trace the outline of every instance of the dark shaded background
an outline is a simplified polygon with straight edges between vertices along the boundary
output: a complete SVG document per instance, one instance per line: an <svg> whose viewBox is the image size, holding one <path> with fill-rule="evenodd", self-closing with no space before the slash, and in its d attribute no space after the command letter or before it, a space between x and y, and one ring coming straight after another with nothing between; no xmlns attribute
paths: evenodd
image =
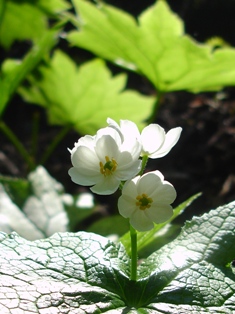
<svg viewBox="0 0 235 314"><path fill-rule="evenodd" d="M235 199L235 87L228 87L218 93L204 93L195 95L185 92L168 93L163 100L155 121L168 130L173 127L180 126L184 129L179 142L166 157L148 163L148 170L159 169L176 188L178 195L175 206L197 192L202 192L202 196L193 203L190 210L186 212L182 218L184 220L229 202ZM185 22L186 32L198 41L204 41L211 37L220 36L231 45L235 47L235 0L167 0L171 7ZM19 96L15 96L6 110L3 118L29 149L32 130L32 120L39 115L39 140L40 154L58 132L60 128L47 126L45 114L41 108L24 104ZM68 193L75 193L84 189L77 186L71 182L67 172L71 165L67 147L73 147L74 142L78 140L79 135L72 130L60 144L45 166L49 170L50 174L63 183ZM2 134L0 134L0 172L5 175L18 176L26 176L27 168L16 150ZM139 1L113 0L107 2L131 13L136 16L155 1ZM134 74L130 74L128 88L135 88L144 93L153 93L152 86L144 79ZM116 209L112 207L117 196L102 197L97 195L97 200L104 205L108 213L113 213ZM13 48L8 54L12 56L21 56L26 48L25 43L16 43ZM67 49L66 43L62 41L59 45L72 55L78 53L72 49ZM91 57L90 53L80 50L85 59ZM116 72L121 70L111 66L112 70Z"/></svg>

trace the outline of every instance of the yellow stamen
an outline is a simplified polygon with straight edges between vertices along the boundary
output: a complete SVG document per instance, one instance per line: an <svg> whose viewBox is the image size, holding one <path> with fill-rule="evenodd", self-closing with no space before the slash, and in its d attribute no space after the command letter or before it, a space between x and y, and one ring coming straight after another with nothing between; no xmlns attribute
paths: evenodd
<svg viewBox="0 0 235 314"><path fill-rule="evenodd" d="M105 176L112 175L115 171L117 167L117 163L113 157L110 161L110 158L107 156L105 156L106 163L104 164L101 162L99 163L100 167L100 172Z"/></svg>
<svg viewBox="0 0 235 314"><path fill-rule="evenodd" d="M140 210L146 210L144 209L149 208L151 207L151 203L153 202L152 198L148 197L148 195L144 193L142 195L138 195L136 198L137 202L136 201L136 206L138 206Z"/></svg>

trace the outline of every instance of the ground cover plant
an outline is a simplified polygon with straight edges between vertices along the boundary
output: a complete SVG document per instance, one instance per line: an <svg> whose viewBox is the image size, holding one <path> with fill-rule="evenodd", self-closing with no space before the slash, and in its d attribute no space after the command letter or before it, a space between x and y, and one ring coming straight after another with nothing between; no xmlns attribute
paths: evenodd
<svg viewBox="0 0 235 314"><path fill-rule="evenodd" d="M14 146L24 164L25 176L0 175L0 313L213 313L231 313L235 311L234 301L235 279L234 274L235 242L234 225L235 205L234 201L186 221L182 228L178 220L192 202L200 197L200 190L177 203L178 191L158 168L158 162L164 163L181 142L184 130L180 124L165 129L156 121L164 99L172 92L185 91L192 93L216 92L235 83L235 50L216 39L215 44L198 42L185 33L183 20L173 12L166 1L159 0L136 17L118 8L99 1L93 2L84 0L16 1L2 1L0 8L0 41L5 57L1 64L0 91L0 129L5 138ZM17 112L13 104L19 98L29 110L36 108L44 115L47 128L56 128L56 133L42 150L39 142L40 120L35 114L26 146L6 121L5 116L13 105L12 113ZM63 183L52 177L47 168L48 163L56 152L56 148L61 142L70 165L65 174L80 189L68 192ZM92 219L102 206L98 201L106 199L112 209L111 214L86 226L87 220ZM126 86L131 75L148 83L148 90L144 92ZM19 60L11 56L12 46L23 42L25 51ZM69 134L73 134L74 141L69 143L62 141ZM10 160L6 164L13 168ZM29 122L25 119L23 126ZM4 153L0 157L4 161Z"/></svg>

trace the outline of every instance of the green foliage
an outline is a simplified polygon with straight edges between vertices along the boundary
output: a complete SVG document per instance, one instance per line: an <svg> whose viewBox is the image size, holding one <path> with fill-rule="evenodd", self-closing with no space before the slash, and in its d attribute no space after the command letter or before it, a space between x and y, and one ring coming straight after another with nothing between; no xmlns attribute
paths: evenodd
<svg viewBox="0 0 235 314"><path fill-rule="evenodd" d="M36 41L42 37L49 26L48 17L67 9L70 7L69 3L63 0L49 0L51 1L43 0L32 1L22 0L2 0L2 5L0 8L1 12L0 37L0 44L6 49L10 48L14 41L31 40Z"/></svg>
<svg viewBox="0 0 235 314"><path fill-rule="evenodd" d="M54 46L57 41L58 34L58 30L50 30L44 33L44 35L37 41L33 47L21 61L7 59L2 65L0 80L0 95L1 93L0 102L0 115L2 114L4 109L11 97L15 92L18 86L25 78L37 65L45 55L49 53L50 49Z"/></svg>
<svg viewBox="0 0 235 314"><path fill-rule="evenodd" d="M32 87L21 87L19 91L26 101L43 105L47 110L50 123L64 125L70 124L78 131L83 134L93 134L101 127L105 126L107 117L110 117L116 120L132 117L132 121L143 127L143 122L150 114L152 106L155 98L141 95L134 91L127 90L123 91L126 81L126 76L122 74L112 77L110 72L102 60L98 59L93 60L84 64L79 67L63 52L56 50L50 63L42 66L37 70L40 72L41 80L34 76L28 77Z"/></svg>
<svg viewBox="0 0 235 314"><path fill-rule="evenodd" d="M26 313L33 311L41 314L46 312L51 313L55 308L60 312L79 312L88 314L103 313L164 313L174 314L183 313L188 314L221 313L232 314L235 309L235 284L233 271L226 266L234 259L235 254L234 239L235 202L204 214L202 217L193 218L191 222L187 222L178 238L158 251L154 253L139 266L138 275L139 280L135 282L129 280L129 257L121 244L116 245L104 237L95 234L82 232L76 233L58 233L47 239L30 242L13 233L11 235L1 234L0 253L1 270L5 273L0 279L2 289L0 299L0 308L9 314L13 305L17 304L18 309L24 308ZM30 290L31 297L25 300L25 292ZM3 301L11 295L11 302Z"/></svg>
<svg viewBox="0 0 235 314"><path fill-rule="evenodd" d="M235 50L231 48L218 49L213 52L211 46L198 43L188 36L184 34L184 29L183 22L170 9L166 2L160 0L154 5L146 10L139 16L137 21L130 15L118 9L103 3L99 3L95 5L83 0L73 0L74 5L78 14L78 18L75 24L79 27L79 31L72 31L68 36L68 40L74 45L84 48L125 68L130 69L146 76L154 85L158 91L165 92L180 90L200 91L217 90L221 89L224 85L234 85L235 81Z"/></svg>

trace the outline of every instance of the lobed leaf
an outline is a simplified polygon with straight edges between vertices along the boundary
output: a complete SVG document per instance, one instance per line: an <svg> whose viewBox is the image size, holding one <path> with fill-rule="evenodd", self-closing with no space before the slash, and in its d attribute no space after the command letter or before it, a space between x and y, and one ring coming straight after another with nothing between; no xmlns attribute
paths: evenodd
<svg viewBox="0 0 235 314"><path fill-rule="evenodd" d="M147 77L154 85L159 92L166 92L180 90L188 90L196 92L221 89L223 86L235 84L235 51L233 48L223 48L213 51L210 45L201 44L184 34L184 26L182 20L172 12L166 2L159 0L151 7L146 10L139 16L137 21L130 15L118 9L100 2L96 5L84 0L72 0L77 13L77 21L73 23L78 27L78 31L71 31L67 38L74 45L88 50L103 58L107 59L123 67L137 72Z"/></svg>
<svg viewBox="0 0 235 314"><path fill-rule="evenodd" d="M0 26L0 43L4 48L9 49L12 44L15 40L34 40L40 38L44 33L47 28L47 22L45 14L36 6L31 5L25 1L18 1L18 2L9 0L11 1L5 1L5 4L3 8L2 18Z"/></svg>
<svg viewBox="0 0 235 314"><path fill-rule="evenodd" d="M116 120L123 119L130 119L135 122L140 126L144 127L144 121L150 114L152 106L154 102L154 98L141 95L136 92L127 90L123 91L126 81L126 76L122 74L112 77L110 72L102 60L96 59L77 67L75 63L63 52L56 50L51 61L48 65L41 66L39 70L42 78L32 77L28 77L32 87L20 87L19 91L26 101L44 106L47 110L49 118L50 124L71 125L82 134L94 134L100 128L105 126L107 117L110 117Z"/></svg>

